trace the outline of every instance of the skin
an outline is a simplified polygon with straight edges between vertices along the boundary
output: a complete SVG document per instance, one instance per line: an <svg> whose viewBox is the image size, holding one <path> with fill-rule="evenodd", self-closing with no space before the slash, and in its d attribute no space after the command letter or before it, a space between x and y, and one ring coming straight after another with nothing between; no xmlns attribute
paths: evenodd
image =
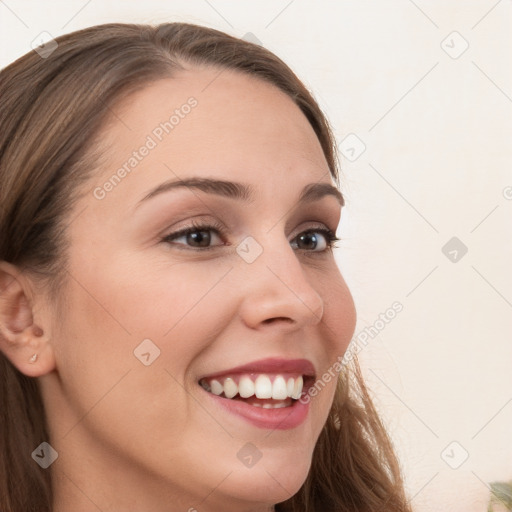
<svg viewBox="0 0 512 512"><path fill-rule="evenodd" d="M197 384L198 377L267 357L308 358L321 376L344 352L354 332L356 317L353 301L331 251L300 250L290 243L306 230L325 226L336 232L342 208L334 197L328 195L312 203L298 204L299 193L307 183L333 183L320 144L309 122L289 97L271 85L235 72L193 68L172 79L160 80L122 102L98 139L106 158L85 188L87 192L75 205L68 233L71 243L68 256L68 278L56 304L45 301L45 294L27 275L2 262L2 280L12 282L2 307L2 350L23 373L38 378L48 418L52 446L60 455L51 467L55 481L54 512L125 511L267 511L299 490L307 475L315 445L335 395L333 380L312 400L307 420L295 429L268 431L215 408ZM192 95L199 103L102 201L92 195L146 140L148 134ZM254 199L249 203L190 189L171 190L135 206L151 190L166 180L194 176L240 181L254 187ZM222 222L227 230L220 238L212 233L213 250L193 249L184 238L164 243L162 237L189 226L191 221ZM245 262L234 249L248 235L262 246L264 252L252 263ZM146 367L132 353L144 339L150 339L160 349L160 356ZM241 464L236 453L249 441L263 453L259 462L250 469ZM40 354L35 364L28 362L33 353Z"/></svg>

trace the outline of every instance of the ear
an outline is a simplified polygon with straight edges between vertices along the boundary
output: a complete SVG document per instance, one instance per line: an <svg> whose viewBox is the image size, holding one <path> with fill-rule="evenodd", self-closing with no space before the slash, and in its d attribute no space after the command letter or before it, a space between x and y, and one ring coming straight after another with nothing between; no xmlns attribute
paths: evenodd
<svg viewBox="0 0 512 512"><path fill-rule="evenodd" d="M28 276L24 275L17 267L4 261L0 261L0 350L21 373L31 377L37 377L52 371L55 367L54 353L48 337L49 324L45 329L34 321L36 314L34 306L36 297L32 284Z"/></svg>

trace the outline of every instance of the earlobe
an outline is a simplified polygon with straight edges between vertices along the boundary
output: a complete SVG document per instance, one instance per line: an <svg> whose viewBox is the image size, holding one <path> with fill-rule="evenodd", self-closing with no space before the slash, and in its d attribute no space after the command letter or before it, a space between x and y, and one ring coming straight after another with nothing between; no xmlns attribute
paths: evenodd
<svg viewBox="0 0 512 512"><path fill-rule="evenodd" d="M52 370L54 366L53 351L43 330L40 326L35 324L31 290L28 278L22 275L14 265L1 260L0 265L0 350L20 372L28 376L36 377L45 374Z"/></svg>

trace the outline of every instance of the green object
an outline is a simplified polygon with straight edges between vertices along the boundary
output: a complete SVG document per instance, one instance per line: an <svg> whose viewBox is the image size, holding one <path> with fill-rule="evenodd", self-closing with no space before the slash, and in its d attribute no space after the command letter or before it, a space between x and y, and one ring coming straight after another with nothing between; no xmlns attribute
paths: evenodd
<svg viewBox="0 0 512 512"><path fill-rule="evenodd" d="M507 511L512 511L512 481L509 482L493 482L490 484L491 490L491 498L488 507L488 512L494 512L494 505L499 503L505 506Z"/></svg>

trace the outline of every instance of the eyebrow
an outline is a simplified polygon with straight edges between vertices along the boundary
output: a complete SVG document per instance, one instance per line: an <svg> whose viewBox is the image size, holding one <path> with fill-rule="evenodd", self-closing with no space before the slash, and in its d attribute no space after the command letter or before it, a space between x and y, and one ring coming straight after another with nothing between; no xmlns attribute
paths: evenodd
<svg viewBox="0 0 512 512"><path fill-rule="evenodd" d="M172 190L184 188L192 188L200 191L246 202L250 202L254 194L254 190L252 186L236 182L207 178L191 177L184 179L167 181L159 185L148 193L137 205L137 207L142 203L158 195ZM325 183L312 183L304 187L299 198L299 202L312 202L320 199L326 196L331 196L335 197L341 206L345 205L344 197L340 191L332 185Z"/></svg>

